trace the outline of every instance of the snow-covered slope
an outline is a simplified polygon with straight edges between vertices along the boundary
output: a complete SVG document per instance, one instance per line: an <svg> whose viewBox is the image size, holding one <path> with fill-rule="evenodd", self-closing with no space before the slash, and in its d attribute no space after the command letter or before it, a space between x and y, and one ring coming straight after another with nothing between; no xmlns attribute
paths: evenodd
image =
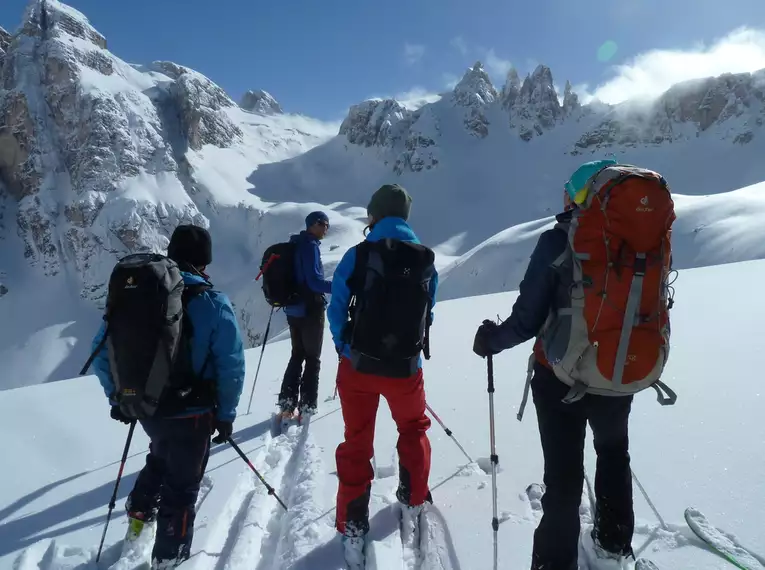
<svg viewBox="0 0 765 570"><path fill-rule="evenodd" d="M636 488L637 530L633 547L639 555L654 559L663 569L723 570L729 566L694 539L683 521L683 509L691 504L762 556L765 549L762 526L764 456L756 451L765 437L765 424L754 420L761 414L763 394L760 377L750 369L751 355L761 350L760 324L765 317L760 285L765 277L765 261L680 271L673 320L673 347L665 379L680 394L676 407L662 409L648 392L636 397L630 428L632 467L670 528L663 531ZM320 386L320 410L307 432L271 438L269 424L278 383L289 354L288 343L268 344L251 415L244 415L259 350L248 351L248 377L234 438L290 507L284 514L229 447L215 446L204 482L192 559L180 568L213 569L340 570L340 545L332 526L336 485L334 451L343 434L338 402L332 399L336 358L327 342ZM0 568L18 570L91 569L128 428L109 419L106 400L93 376L56 383L0 392L0 432L6 434L0 489ZM434 454L431 481L434 498L442 517L434 519L445 565L431 561L422 569L483 570L491 567L491 478L482 469L489 451L485 363L471 353L473 331L483 318L507 314L515 296L514 292L440 303L432 337L433 359L425 364L427 400L477 462L471 465L435 423L430 433ZM523 491L542 477L542 463L533 405L520 425L515 419L530 346L526 345L496 358L497 448L501 470L498 476L500 568L520 569L529 567L532 534L540 513ZM385 405L380 406L375 445L377 472L372 491L372 536L377 554L392 550L397 538L391 506L396 478L395 429ZM130 454L101 568L134 569L136 564L115 563L126 527L121 506L143 462L147 441L139 429ZM594 453L588 449L587 469L594 473Z"/></svg>
<svg viewBox="0 0 765 570"><path fill-rule="evenodd" d="M762 228L765 217L765 183L760 183L738 190L705 196L691 196L675 194L673 197L678 218L673 226L672 243L674 268L680 269L765 258L765 240ZM554 226L556 217L551 216L539 220L519 224L503 231L475 247L445 268L440 290L440 298L447 299L501 292L517 288L525 272L528 260L540 234Z"/></svg>

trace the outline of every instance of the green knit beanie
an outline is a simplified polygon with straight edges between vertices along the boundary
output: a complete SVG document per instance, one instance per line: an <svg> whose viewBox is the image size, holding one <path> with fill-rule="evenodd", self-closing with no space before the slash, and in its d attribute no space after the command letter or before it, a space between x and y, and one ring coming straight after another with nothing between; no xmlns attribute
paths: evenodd
<svg viewBox="0 0 765 570"><path fill-rule="evenodd" d="M379 221L386 217L399 217L408 220L410 214L412 201L411 197L404 188L397 184L386 184L377 190L372 196L367 209L368 215Z"/></svg>

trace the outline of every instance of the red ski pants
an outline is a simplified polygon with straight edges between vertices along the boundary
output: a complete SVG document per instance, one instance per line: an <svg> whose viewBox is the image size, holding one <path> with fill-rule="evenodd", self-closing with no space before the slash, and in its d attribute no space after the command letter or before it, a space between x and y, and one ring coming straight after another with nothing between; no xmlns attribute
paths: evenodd
<svg viewBox="0 0 765 570"><path fill-rule="evenodd" d="M339 483L337 502L336 529L342 533L346 533L346 525L353 528L353 532L364 533L369 529L368 512L370 493L374 472L372 464L375 423L380 397L385 397L398 430L399 436L397 444L400 482L398 497L412 505L421 505L429 494L428 483L431 461L431 446L426 433L432 423L425 414L426 404L422 369L410 378L389 378L356 372L347 358L342 358L339 365L337 381L345 427L345 441L337 447L336 460Z"/></svg>

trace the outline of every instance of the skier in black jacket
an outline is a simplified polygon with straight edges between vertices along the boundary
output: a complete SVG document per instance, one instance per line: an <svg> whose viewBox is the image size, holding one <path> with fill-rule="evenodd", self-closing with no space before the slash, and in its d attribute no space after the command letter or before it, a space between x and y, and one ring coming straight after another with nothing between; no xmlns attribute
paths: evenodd
<svg viewBox="0 0 765 570"><path fill-rule="evenodd" d="M574 403L562 402L571 388L556 378L540 343L536 342L534 372L531 387L537 415L545 465L544 480L546 489L542 502L544 514L535 534L531 570L577 570L578 546L580 531L579 509L584 481L583 457L587 422L593 431L595 449L598 455L595 488L597 502L592 533L585 533L582 538L586 548L608 564L619 564L619 569L632 554L631 544L634 528L634 519L628 439L628 421L633 396L613 397L588 394ZM474 350L482 358L514 347L539 335L551 310L567 306L572 275L566 273L565 268L557 269L552 266L567 248L567 234L562 229L553 229L542 233L532 254L510 317L500 325L485 320L475 335ZM616 162L607 160L584 164L571 178L572 187L577 190L598 170ZM565 211L557 216L557 222L570 222L574 206L568 193L564 192Z"/></svg>

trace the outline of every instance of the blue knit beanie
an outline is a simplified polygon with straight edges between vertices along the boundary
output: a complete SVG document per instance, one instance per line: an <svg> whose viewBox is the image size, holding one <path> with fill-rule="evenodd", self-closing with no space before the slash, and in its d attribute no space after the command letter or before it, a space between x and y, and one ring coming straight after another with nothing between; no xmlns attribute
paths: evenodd
<svg viewBox="0 0 765 570"><path fill-rule="evenodd" d="M319 211L314 211L307 216L305 220L306 227L307 229L319 222L323 222L329 225L329 219L326 213Z"/></svg>

